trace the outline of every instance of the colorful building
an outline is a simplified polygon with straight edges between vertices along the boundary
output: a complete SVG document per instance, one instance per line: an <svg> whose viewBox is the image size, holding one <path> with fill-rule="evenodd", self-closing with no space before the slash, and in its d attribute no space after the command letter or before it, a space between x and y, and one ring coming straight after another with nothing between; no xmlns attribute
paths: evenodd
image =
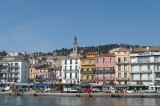
<svg viewBox="0 0 160 106"><path fill-rule="evenodd" d="M95 61L96 53L94 52L88 52L90 53L86 53L83 57L82 59L81 57L81 63L80 61L81 67L81 72L80 70L81 74L81 82L87 82L93 84L95 81Z"/></svg>
<svg viewBox="0 0 160 106"><path fill-rule="evenodd" d="M116 84L120 86L127 85L130 83L130 63L129 65L130 61L130 50L123 48L118 48L118 49L114 51L115 57L116 67L115 65L115 70Z"/></svg>
<svg viewBox="0 0 160 106"><path fill-rule="evenodd" d="M96 59L96 65L95 63L96 68L95 73L95 82L94 86L100 86L107 85L111 85L115 84L115 55L113 54L101 54L97 56L96 55L95 61Z"/></svg>

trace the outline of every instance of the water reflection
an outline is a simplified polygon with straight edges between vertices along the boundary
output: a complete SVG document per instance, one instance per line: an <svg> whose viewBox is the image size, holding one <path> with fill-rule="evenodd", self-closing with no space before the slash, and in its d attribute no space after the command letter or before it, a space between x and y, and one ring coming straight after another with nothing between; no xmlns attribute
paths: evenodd
<svg viewBox="0 0 160 106"><path fill-rule="evenodd" d="M100 97L62 97L44 96L36 96L38 97L30 96L2 96L1 94L0 99L0 106L160 106L160 99L158 98L118 98Z"/></svg>

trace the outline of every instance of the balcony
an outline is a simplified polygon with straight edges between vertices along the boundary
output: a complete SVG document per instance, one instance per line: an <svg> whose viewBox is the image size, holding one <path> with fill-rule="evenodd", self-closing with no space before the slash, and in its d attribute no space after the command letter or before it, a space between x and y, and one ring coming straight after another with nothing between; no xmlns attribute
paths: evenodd
<svg viewBox="0 0 160 106"><path fill-rule="evenodd" d="M155 70L155 73L160 73L160 70Z"/></svg>
<svg viewBox="0 0 160 106"><path fill-rule="evenodd" d="M95 72L95 70L91 70L87 71L81 70L81 74L94 74Z"/></svg>
<svg viewBox="0 0 160 106"><path fill-rule="evenodd" d="M81 82L94 83L96 81L93 79L84 79L79 81L81 81Z"/></svg>
<svg viewBox="0 0 160 106"><path fill-rule="evenodd" d="M85 66L95 66L95 63L83 63L80 65Z"/></svg>
<svg viewBox="0 0 160 106"><path fill-rule="evenodd" d="M160 78L155 78L155 81L160 81Z"/></svg>
<svg viewBox="0 0 160 106"><path fill-rule="evenodd" d="M78 68L77 70L63 70L64 73L79 73L79 72Z"/></svg>
<svg viewBox="0 0 160 106"><path fill-rule="evenodd" d="M134 74L151 74L152 72L152 70L143 70L141 71L132 71L129 73Z"/></svg>
<svg viewBox="0 0 160 106"><path fill-rule="evenodd" d="M114 77L113 78L101 79L94 79L97 81L111 81L115 80Z"/></svg>
<svg viewBox="0 0 160 106"><path fill-rule="evenodd" d="M124 61L126 62L120 61L117 62L116 60L116 64L119 65L128 65L129 63L129 61Z"/></svg>
<svg viewBox="0 0 160 106"><path fill-rule="evenodd" d="M4 74L11 73L9 74L19 73L19 71L1 71L0 73L3 74Z"/></svg>
<svg viewBox="0 0 160 106"><path fill-rule="evenodd" d="M95 70L95 73L98 74L107 74L114 73L114 70Z"/></svg>
<svg viewBox="0 0 160 106"><path fill-rule="evenodd" d="M127 77L124 78L118 77L115 79L118 81L123 81L121 80L125 81L128 81L130 79Z"/></svg>
<svg viewBox="0 0 160 106"><path fill-rule="evenodd" d="M153 80L151 79L131 79L132 82L142 81L145 82L151 82Z"/></svg>

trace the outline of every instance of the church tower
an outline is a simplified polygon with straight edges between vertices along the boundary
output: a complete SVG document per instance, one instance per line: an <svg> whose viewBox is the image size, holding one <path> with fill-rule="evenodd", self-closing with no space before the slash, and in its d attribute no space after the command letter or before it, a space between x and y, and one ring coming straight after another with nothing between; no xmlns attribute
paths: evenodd
<svg viewBox="0 0 160 106"><path fill-rule="evenodd" d="M75 54L77 54L77 48L78 46L77 41L77 37L75 35L74 39L73 52Z"/></svg>

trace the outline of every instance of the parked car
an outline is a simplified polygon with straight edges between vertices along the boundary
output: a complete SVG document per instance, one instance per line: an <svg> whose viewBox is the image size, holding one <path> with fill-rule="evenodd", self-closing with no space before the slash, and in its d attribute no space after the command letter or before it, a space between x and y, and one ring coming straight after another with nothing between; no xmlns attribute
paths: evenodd
<svg viewBox="0 0 160 106"><path fill-rule="evenodd" d="M132 94L132 91L128 90L127 89L126 93L131 94Z"/></svg>
<svg viewBox="0 0 160 106"><path fill-rule="evenodd" d="M156 93L156 90L154 89L149 89L144 91L146 93Z"/></svg>
<svg viewBox="0 0 160 106"><path fill-rule="evenodd" d="M101 90L97 88L96 88L91 89L95 92L101 92Z"/></svg>
<svg viewBox="0 0 160 106"><path fill-rule="evenodd" d="M83 93L92 93L95 92L91 89L83 89Z"/></svg>

